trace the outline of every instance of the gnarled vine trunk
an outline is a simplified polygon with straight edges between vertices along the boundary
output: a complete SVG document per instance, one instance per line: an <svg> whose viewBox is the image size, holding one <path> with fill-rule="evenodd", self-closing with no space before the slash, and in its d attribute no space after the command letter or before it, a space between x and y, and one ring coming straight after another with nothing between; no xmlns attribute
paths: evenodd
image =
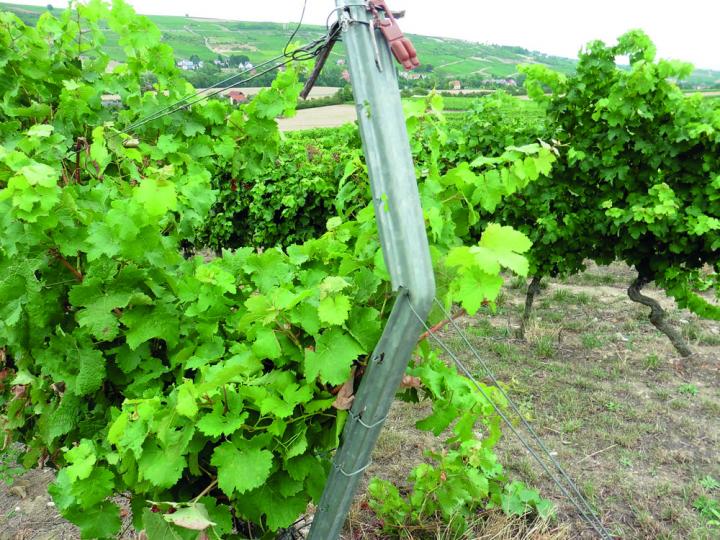
<svg viewBox="0 0 720 540"><path fill-rule="evenodd" d="M542 277L540 276L533 276L527 290L526 297L525 306L518 335L519 338L524 338L526 326L530 318L535 296L540 293L540 284Z"/></svg>
<svg viewBox="0 0 720 540"><path fill-rule="evenodd" d="M639 272L637 277L628 288L627 292L630 299L635 302L639 303L650 308L649 320L656 328L668 337L675 348L681 356L686 357L692 356L692 351L680 333L666 321L666 313L657 301L641 293L642 288L653 280Z"/></svg>

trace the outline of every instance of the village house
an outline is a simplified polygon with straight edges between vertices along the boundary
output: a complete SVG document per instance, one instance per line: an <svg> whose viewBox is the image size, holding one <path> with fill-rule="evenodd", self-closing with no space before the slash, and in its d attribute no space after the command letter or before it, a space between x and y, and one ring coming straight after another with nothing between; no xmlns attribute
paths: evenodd
<svg viewBox="0 0 720 540"><path fill-rule="evenodd" d="M400 71L399 75L403 78L409 80L421 80L426 78L426 74L420 73L410 72L404 71Z"/></svg>
<svg viewBox="0 0 720 540"><path fill-rule="evenodd" d="M176 66L185 71L196 70L202 68L204 64L203 60L196 62L190 60L182 59L176 62Z"/></svg>
<svg viewBox="0 0 720 540"><path fill-rule="evenodd" d="M242 104L247 102L247 98L246 94L240 91L232 90L225 96L229 98L231 104L234 105Z"/></svg>

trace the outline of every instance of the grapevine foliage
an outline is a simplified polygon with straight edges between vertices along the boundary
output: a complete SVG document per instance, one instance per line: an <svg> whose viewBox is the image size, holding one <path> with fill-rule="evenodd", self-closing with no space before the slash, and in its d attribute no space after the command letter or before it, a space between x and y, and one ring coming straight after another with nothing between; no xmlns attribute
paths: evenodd
<svg viewBox="0 0 720 540"><path fill-rule="evenodd" d="M553 510L551 502L540 498L539 493L516 482L510 484L493 450L500 437L500 417L494 414L492 405L479 394L468 379L455 377L452 369L447 366L428 348L423 348L423 362L412 369L411 373L423 381L425 390L433 398L433 410L431 415L417 423L417 428L439 435L451 425L450 435L442 452L425 451L427 461L416 466L409 475L410 492L405 496L393 483L373 478L368 487L370 505L383 521L384 529L389 533L402 536L402 531L430 529L439 515L451 526L454 535L460 536L466 531L469 518L479 509L487 506L502 508L507 514L523 515L533 508L543 517L549 517ZM496 388L483 387L483 391L497 404L505 407L505 399ZM483 427L487 434L482 441L478 440L473 431L478 413L485 419Z"/></svg>
<svg viewBox="0 0 720 540"><path fill-rule="evenodd" d="M690 75L693 66L677 61L655 60L655 46L642 31L633 31L622 36L612 48L599 41L591 42L581 54L576 74L567 78L538 65L525 67L529 92L547 107L550 136L560 141L564 150L549 180L532 184L522 198L528 210L524 225L519 218L524 210L518 200L508 200L507 222L519 227L536 241L532 256L538 275L576 272L584 258L603 263L620 260L636 268L642 281L655 281L683 306L705 317L720 318L719 306L696 292L718 286L720 238L720 114L701 95L687 96L673 83ZM616 58L625 55L631 60L629 70L616 66ZM542 93L546 88L553 92L549 97ZM554 248L544 249L549 241Z"/></svg>
<svg viewBox="0 0 720 540"><path fill-rule="evenodd" d="M175 69L172 54L153 25L119 0L110 6L95 0L65 12L59 20L47 12L32 29L11 14L0 13L2 101L0 105L0 226L0 360L8 384L3 387L1 423L7 439L25 443L24 465L51 463L60 469L51 492L61 514L80 526L84 538L112 538L120 527L119 507L111 500L116 493L131 493L134 523L151 537L196 538L199 530L216 539L227 535L239 521L249 522L253 533L269 534L291 524L321 492L347 413L334 407L335 394L372 350L387 317L392 294L379 247L372 208L359 204L355 194L364 188L360 160L346 162L341 180L350 186L334 204L341 216L328 220L325 233L305 242L257 250L241 243L258 240L245 233L216 257L182 257L183 246L207 233L208 216L218 224L218 188L233 193L273 174L281 157L276 115L291 113L300 87L291 69L250 103L236 110L221 100L210 100L140 126L135 134L140 144L125 144L120 128L170 104L192 90ZM545 147L513 148L496 160L459 164L456 171L442 175L436 159L421 184L442 293L447 303L461 302L470 314L499 294L502 267L525 275L529 240L507 226L491 225L464 247L464 233L477 223L476 204L488 206L548 170L555 156ZM102 46L105 25L117 32L127 62L110 70ZM462 421L469 434L476 422L498 423L487 404L475 395L478 407ZM281 218L252 195L244 205L270 223ZM426 103L409 113L411 131L423 126ZM293 238L291 228L262 231L263 239ZM418 376L430 388L439 375L427 367ZM103 106L105 94L119 95L119 108ZM220 243L233 236L225 224L214 240ZM448 384L459 384L457 372L444 370ZM241 215L232 226L248 227Z"/></svg>

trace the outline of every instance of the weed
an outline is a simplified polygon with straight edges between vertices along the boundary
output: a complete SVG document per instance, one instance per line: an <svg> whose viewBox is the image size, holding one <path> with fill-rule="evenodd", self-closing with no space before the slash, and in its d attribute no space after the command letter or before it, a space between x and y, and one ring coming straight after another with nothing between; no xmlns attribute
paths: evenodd
<svg viewBox="0 0 720 540"><path fill-rule="evenodd" d="M714 417L720 416L720 403L705 399L701 403L701 408L704 413Z"/></svg>
<svg viewBox="0 0 720 540"><path fill-rule="evenodd" d="M720 335L710 333L702 332L698 338L698 344L706 346L720 346Z"/></svg>
<svg viewBox="0 0 720 540"><path fill-rule="evenodd" d="M708 526L715 527L720 527L720 502L716 499L705 496L701 496L694 501L693 506L698 512L707 522Z"/></svg>
<svg viewBox="0 0 720 540"><path fill-rule="evenodd" d="M611 401L609 401L604 404L604 406L608 411L612 412L616 412L621 410L622 409L622 405L618 403Z"/></svg>
<svg viewBox="0 0 720 540"><path fill-rule="evenodd" d="M563 431L568 434L575 432L579 430L583 427L583 422L579 419L571 419L564 422L562 427Z"/></svg>
<svg viewBox="0 0 720 540"><path fill-rule="evenodd" d="M700 485L704 488L708 490L715 490L720 489L720 482L713 477L709 475L700 480Z"/></svg>
<svg viewBox="0 0 720 540"><path fill-rule="evenodd" d="M490 345L490 350L503 360L513 362L519 362L523 360L523 357L517 347L511 344L502 342L495 342Z"/></svg>
<svg viewBox="0 0 720 540"><path fill-rule="evenodd" d="M534 346L536 354L542 358L553 358L556 350L554 341L551 336L543 335L538 338Z"/></svg>
<svg viewBox="0 0 720 540"><path fill-rule="evenodd" d="M692 396L696 396L698 393L698 388L693 384L687 383L689 384L684 384L678 387L678 392L685 395Z"/></svg>
<svg viewBox="0 0 720 540"><path fill-rule="evenodd" d="M11 446L0 453L0 480L9 486L13 484L16 478L26 471L25 469L17 464L18 459L20 456L21 452L19 448L15 446Z"/></svg>
<svg viewBox="0 0 720 540"><path fill-rule="evenodd" d="M556 303L563 304L570 304L587 305L592 302L592 297L586 293L574 293L565 289L557 289L550 299Z"/></svg>
<svg viewBox="0 0 720 540"><path fill-rule="evenodd" d="M581 339L583 347L587 349L595 349L600 347L603 345L603 341L595 334L584 334Z"/></svg>
<svg viewBox="0 0 720 540"><path fill-rule="evenodd" d="M564 313L557 311L548 311L550 312L543 313L542 317L538 317L542 320L545 320L556 323L564 320L566 316Z"/></svg>
<svg viewBox="0 0 720 540"><path fill-rule="evenodd" d="M702 329L696 321L686 322L688 321L681 321L688 323L683 325L682 329L682 333L684 337L688 340L693 341L697 341L700 337L702 333Z"/></svg>
<svg viewBox="0 0 720 540"><path fill-rule="evenodd" d="M467 329L468 332L479 337L492 337L495 333L495 329L488 319L483 318L476 321L475 325L472 326Z"/></svg>
<svg viewBox="0 0 720 540"><path fill-rule="evenodd" d="M644 361L645 368L649 370L654 370L658 368L660 364L660 359L657 354L654 353L647 356Z"/></svg>

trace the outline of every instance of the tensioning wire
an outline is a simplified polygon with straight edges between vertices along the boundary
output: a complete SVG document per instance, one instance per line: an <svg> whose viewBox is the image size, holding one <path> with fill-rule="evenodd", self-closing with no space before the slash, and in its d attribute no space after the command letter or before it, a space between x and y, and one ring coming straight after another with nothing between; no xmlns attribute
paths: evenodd
<svg viewBox="0 0 720 540"><path fill-rule="evenodd" d="M538 434L525 418L515 403L502 387L487 363L472 345L466 335L457 323L455 319L450 318L448 313L444 306L435 297L435 301L445 317L450 319L450 323L487 374L495 387L499 390L500 394L507 400L512 410L520 419L523 425L533 439L548 457L556 469L571 487L575 495L583 504L586 510L609 537L612 538L597 517L587 501L580 492L576 485L559 462L548 449Z"/></svg>
<svg viewBox="0 0 720 540"><path fill-rule="evenodd" d="M217 88L213 93L203 94L208 90L213 89L210 87L178 101L164 108L138 120L121 131L121 133L127 133L131 132L145 124L162 118L185 108L187 108L199 102L213 97L226 90L226 87ZM235 84L244 84L293 61L291 58L287 60L273 65L266 69L240 81L235 81ZM276 58L283 58L282 55ZM243 73L237 75L243 75Z"/></svg>
<svg viewBox="0 0 720 540"><path fill-rule="evenodd" d="M214 88L218 88L222 85L221 91L227 89L227 85L232 81L237 83L236 79L249 73L254 69L261 68L284 57L285 56L281 54L254 67L240 72L232 76L220 81L209 87L188 95L167 106L152 113L134 122L120 132L125 133L132 131L147 121L162 117L165 112L177 106L184 107L186 101L197 97Z"/></svg>
<svg viewBox="0 0 720 540"><path fill-rule="evenodd" d="M514 402L501 387L485 362L480 359L479 355L456 323L453 326L481 364L501 394L508 402L513 410L521 419L533 438L537 441L542 449L572 488L581 504L577 501L575 496L571 495L557 476L548 468L547 464L535 451L516 428L501 408L494 402L465 365L436 334L417 313L409 298L408 300L410 308L427 332L452 359L460 370L473 384L480 393L492 406L507 426L548 476L578 511L583 519L605 540L613 540L613 537L602 524L572 481L559 464L552 456L533 429L526 421ZM439 305L445 316L450 318L443 305L435 297L435 302Z"/></svg>
<svg viewBox="0 0 720 540"><path fill-rule="evenodd" d="M304 0L303 6L301 14L300 19L296 27L288 39L287 43L283 49L283 54L287 56L287 51L292 41L295 37L302 26L307 6L307 0Z"/></svg>
<svg viewBox="0 0 720 540"><path fill-rule="evenodd" d="M231 81L235 84L244 84L285 65L293 61L302 61L309 60L317 56L325 43L336 35L328 33L324 36L296 49L290 53L285 52L256 66L229 77L205 89L184 97L169 105L134 122L119 132L128 133L149 122L154 121L204 100L213 97L226 90L228 85ZM235 80L252 71L272 63L274 64L263 71L257 72L250 77L242 80ZM205 94L208 90L215 89L215 91ZM277 61L286 57L285 61L279 62Z"/></svg>

